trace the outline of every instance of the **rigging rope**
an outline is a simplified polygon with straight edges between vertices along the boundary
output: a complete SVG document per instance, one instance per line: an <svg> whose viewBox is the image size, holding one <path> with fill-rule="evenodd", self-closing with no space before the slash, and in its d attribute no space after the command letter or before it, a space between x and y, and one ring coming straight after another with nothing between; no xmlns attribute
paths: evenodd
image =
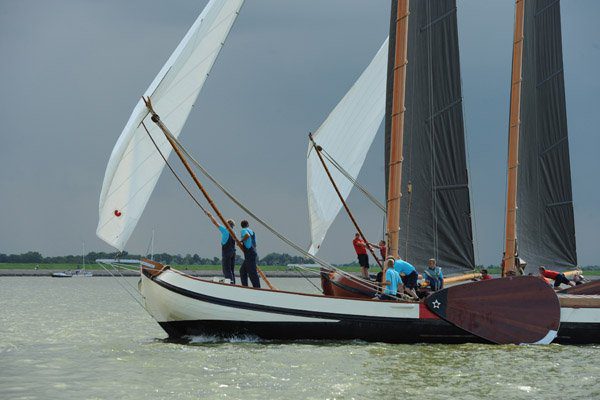
<svg viewBox="0 0 600 400"><path fill-rule="evenodd" d="M321 146L322 152L327 160L345 177L365 195L371 202L385 213L386 211L385 206L371 193L363 186L348 172Z"/></svg>
<svg viewBox="0 0 600 400"><path fill-rule="evenodd" d="M341 275L350 277L362 286L371 289L378 289L378 284L362 279L338 268L305 250L282 234L274 228L267 222L258 216L247 207L238 199L203 167L187 150L175 136L169 134L172 140L195 166L222 192L236 205L245 212L266 229L282 241L305 257L310 259L321 266L330 271L335 271ZM169 166L169 168L174 175L176 175L178 181L183 185L181 178L179 178L173 168ZM160 154L160 149L154 141L153 142L157 150ZM168 166L169 164L165 157L161 154ZM148 131L146 132L151 136Z"/></svg>
<svg viewBox="0 0 600 400"><path fill-rule="evenodd" d="M361 286L373 289L378 288L377 284L357 277L346 272L311 254L293 242L275 229L245 206L226 188L222 185L192 156L176 137L169 133L165 132L196 167L220 190L235 204L249 215L260 224L285 243L307 258L309 258L315 262L328 270L337 272L341 275L350 277L358 282ZM158 145L143 122L142 125L153 144L168 168L188 194L204 213L208 215L207 211L200 203L176 172L160 149Z"/></svg>

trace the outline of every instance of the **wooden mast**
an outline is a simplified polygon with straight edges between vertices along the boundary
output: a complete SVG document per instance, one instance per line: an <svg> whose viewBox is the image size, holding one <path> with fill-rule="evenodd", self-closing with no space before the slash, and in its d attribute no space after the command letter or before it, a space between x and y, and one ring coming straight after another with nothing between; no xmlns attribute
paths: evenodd
<svg viewBox="0 0 600 400"><path fill-rule="evenodd" d="M383 269L383 264L376 255L370 245L355 219L343 197L340 192L322 156L321 152L322 148L316 144L313 138L312 133L309 133L309 138L318 157L321 162L328 177L331 183L348 215L355 227L357 231L365 243L369 251L379 266L379 267Z"/></svg>
<svg viewBox="0 0 600 400"><path fill-rule="evenodd" d="M403 154L403 138L405 103L405 88L407 60L409 0L398 0L396 22L396 30L393 77L390 147L389 162L389 174L387 206L387 227L388 255L398 259L399 253L399 232L402 166Z"/></svg>
<svg viewBox="0 0 600 400"><path fill-rule="evenodd" d="M507 180L506 218L505 229L505 245L502 263L502 277L511 271L516 272L517 270L515 263L517 234L516 229L517 205L518 153L519 147L521 100L522 66L523 43L524 37L524 0L516 0L515 24L513 50L511 97L510 102L508 163Z"/></svg>
<svg viewBox="0 0 600 400"><path fill-rule="evenodd" d="M195 183L213 209L221 222L235 241L238 247L244 252L244 246L240 240L237 237L223 216L218 208L197 177L174 140L173 140L172 135L166 126L163 124L158 115L153 109L150 98L143 98L143 99L149 111L152 115L151 119L162 131ZM257 271L270 289L276 290L261 269L257 267Z"/></svg>

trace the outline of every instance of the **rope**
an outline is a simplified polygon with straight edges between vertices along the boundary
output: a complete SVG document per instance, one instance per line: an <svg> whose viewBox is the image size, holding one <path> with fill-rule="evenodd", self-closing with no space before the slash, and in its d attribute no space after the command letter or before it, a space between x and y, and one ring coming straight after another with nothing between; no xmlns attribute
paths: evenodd
<svg viewBox="0 0 600 400"><path fill-rule="evenodd" d="M371 193L363 186L332 157L321 145L322 152L327 160L345 177L366 196L371 202L385 213L386 211L385 206Z"/></svg>
<svg viewBox="0 0 600 400"><path fill-rule="evenodd" d="M178 175L170 164L165 156L162 152L152 136L149 131L143 120L141 124L146 132L160 155L169 169L180 184L192 199L205 214L208 215L208 212L190 190Z"/></svg>
<svg viewBox="0 0 600 400"><path fill-rule="evenodd" d="M116 281L133 299L141 308L145 310L145 308L143 304L139 301L137 297L130 292L120 281L118 277L113 274L110 270L103 265L103 263L98 263L101 267L113 277ZM120 275L124 278L122 274Z"/></svg>
<svg viewBox="0 0 600 400"><path fill-rule="evenodd" d="M170 134L171 138L192 163L220 190L236 205L250 216L261 225L275 236L302 255L312 260L316 263L330 271L334 271L344 276L348 276L357 281L362 286L368 288L377 288L377 285L361 278L355 276L340 269L312 254L308 252L285 236L274 228L267 222L258 216L246 206L208 172L186 149L177 138ZM170 167L171 172L176 175L176 172ZM182 184L181 178L176 179Z"/></svg>

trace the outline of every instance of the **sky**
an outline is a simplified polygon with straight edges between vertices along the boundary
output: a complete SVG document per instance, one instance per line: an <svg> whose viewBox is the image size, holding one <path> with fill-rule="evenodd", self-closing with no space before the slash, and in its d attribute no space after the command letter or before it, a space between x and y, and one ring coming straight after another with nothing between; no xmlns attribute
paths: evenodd
<svg viewBox="0 0 600 400"><path fill-rule="evenodd" d="M87 250L110 251L110 247L95 236L102 179L110 153L135 104L203 8L207 0L150 1L139 0L0 0L0 253L18 253L36 249L46 255L78 254L84 241ZM305 161L308 131L314 132L368 64L387 35L389 20L389 0L247 0L180 137L185 146L250 208L304 248L309 243ZM514 2L507 0L458 0L462 84L470 171L476 258L477 264L498 264L503 245L507 131ZM600 159L597 155L600 148L600 81L596 72L600 61L600 2L593 0L568 0L561 3L564 64L578 253L580 265L600 263ZM156 252L219 256L219 234L165 170L126 249L131 253L146 253L154 229ZM346 216L339 214L318 254L331 262L348 262L354 258L351 242L354 230ZM384 196L383 132L379 130L358 180L382 200ZM359 193L353 191L348 202L368 238L380 239L383 215ZM294 251L256 226L260 254ZM206 185L225 215L239 221L246 216L213 188Z"/></svg>

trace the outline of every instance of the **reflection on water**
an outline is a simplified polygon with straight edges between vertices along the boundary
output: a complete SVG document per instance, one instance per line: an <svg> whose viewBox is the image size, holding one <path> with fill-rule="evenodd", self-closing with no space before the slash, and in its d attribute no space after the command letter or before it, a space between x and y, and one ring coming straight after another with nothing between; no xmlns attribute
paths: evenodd
<svg viewBox="0 0 600 400"><path fill-rule="evenodd" d="M476 399L487 398L510 399L600 399L600 366L596 359L600 356L600 346L498 346L477 344L457 345L394 345L359 342L317 342L287 343L264 341L244 336L228 340L212 337L191 337L188 344L169 342L160 327L110 278L73 279L29 278L0 278L0 399L137 399L146 398L193 399L197 398L272 399L428 398L433 399ZM292 289L304 285L308 291L312 287L301 279L276 280L277 287ZM134 286L138 280L131 277L127 282Z"/></svg>

